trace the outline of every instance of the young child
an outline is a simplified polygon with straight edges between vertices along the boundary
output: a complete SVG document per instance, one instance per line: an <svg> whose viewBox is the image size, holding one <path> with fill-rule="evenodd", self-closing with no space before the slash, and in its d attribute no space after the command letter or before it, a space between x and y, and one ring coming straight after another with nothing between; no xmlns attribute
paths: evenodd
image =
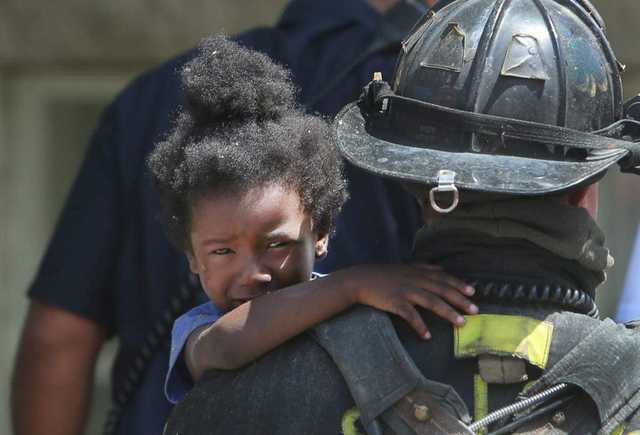
<svg viewBox="0 0 640 435"><path fill-rule="evenodd" d="M172 336L171 359L164 391L171 402L176 403L208 369L237 369L308 328L356 304L366 304L402 317L425 339L429 333L415 306L429 309L457 325L465 322L452 306L473 314L478 310L465 296L473 294L473 289L435 267L426 265L384 265L352 267L312 280L314 260L326 255L329 238L337 215L347 196L341 160L334 145L329 127L322 119L304 113L295 105L295 92L287 71L262 55L244 48L218 35L203 42L198 56L184 67L182 77L187 102L168 138L159 144L149 158L149 165L167 213L169 234L180 249L184 250L210 301L187 312L175 322Z"/></svg>

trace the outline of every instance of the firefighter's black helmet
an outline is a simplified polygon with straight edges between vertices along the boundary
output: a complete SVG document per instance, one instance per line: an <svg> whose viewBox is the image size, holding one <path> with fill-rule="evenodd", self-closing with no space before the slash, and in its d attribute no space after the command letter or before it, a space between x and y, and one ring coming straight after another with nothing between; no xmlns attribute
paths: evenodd
<svg viewBox="0 0 640 435"><path fill-rule="evenodd" d="M636 173L640 166L637 138L640 124L623 118L621 68L607 40L601 19L588 0L456 0L441 2L442 6L428 13L405 40L391 86L377 76L366 88L360 100L345 107L338 115L335 123L338 143L343 155L354 164L377 174L433 186L516 195L537 195L563 191L577 185L590 182L616 162L625 162L623 169Z"/></svg>

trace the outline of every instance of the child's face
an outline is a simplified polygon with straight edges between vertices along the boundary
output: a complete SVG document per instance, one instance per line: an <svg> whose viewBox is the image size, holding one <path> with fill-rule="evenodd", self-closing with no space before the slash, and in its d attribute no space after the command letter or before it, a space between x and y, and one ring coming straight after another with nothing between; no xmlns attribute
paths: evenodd
<svg viewBox="0 0 640 435"><path fill-rule="evenodd" d="M192 252L187 253L191 270L199 275L202 286L209 297L218 307L226 311L262 294L310 279L315 257L326 252L328 236L314 232L310 216L303 210L298 193L277 184L253 189L241 194L213 193L197 201L192 207L191 238Z"/></svg>

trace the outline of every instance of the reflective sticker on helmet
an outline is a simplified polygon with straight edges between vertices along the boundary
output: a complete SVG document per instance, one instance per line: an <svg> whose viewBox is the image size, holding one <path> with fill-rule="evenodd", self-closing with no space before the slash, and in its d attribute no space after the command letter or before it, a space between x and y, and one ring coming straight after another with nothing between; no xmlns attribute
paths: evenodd
<svg viewBox="0 0 640 435"><path fill-rule="evenodd" d="M603 92L607 92L609 86L605 76L603 75L603 82L598 82L596 77L591 74L585 75L584 82L577 85L577 89L593 98L597 97L598 91Z"/></svg>
<svg viewBox="0 0 640 435"><path fill-rule="evenodd" d="M465 34L459 24L455 23L450 23L440 37L437 47L429 53L428 57L424 59L420 62L420 66L424 68L432 68L441 69L458 72L462 71L465 49Z"/></svg>
<svg viewBox="0 0 640 435"><path fill-rule="evenodd" d="M549 76L545 62L537 39L530 35L517 34L513 36L504 61L501 74L507 76L522 78L544 80L549 80Z"/></svg>

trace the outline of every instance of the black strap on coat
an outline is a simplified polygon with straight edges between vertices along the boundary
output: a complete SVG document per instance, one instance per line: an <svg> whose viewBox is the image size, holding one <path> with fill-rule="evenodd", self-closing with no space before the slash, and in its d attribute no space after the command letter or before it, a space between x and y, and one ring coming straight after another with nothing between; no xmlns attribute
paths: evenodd
<svg viewBox="0 0 640 435"><path fill-rule="evenodd" d="M563 383L577 386L592 399L598 410L600 425L599 434L609 434L620 425L634 418L640 411L640 334L608 319L600 321L572 313L565 313L557 320L563 322L563 327L554 329L554 342L562 343L575 341L576 337L581 338L572 349L566 349L555 357L551 355L548 362L549 366L542 376L527 390L527 394L534 394L552 385Z"/></svg>
<svg viewBox="0 0 640 435"><path fill-rule="evenodd" d="M451 386L428 380L423 376L401 343L386 313L368 307L360 306L327 322L317 325L312 332L313 337L331 356L344 378L361 414L361 420L369 435L382 434L378 420L382 420L397 434L474 434L465 425L471 421L466 405Z"/></svg>

